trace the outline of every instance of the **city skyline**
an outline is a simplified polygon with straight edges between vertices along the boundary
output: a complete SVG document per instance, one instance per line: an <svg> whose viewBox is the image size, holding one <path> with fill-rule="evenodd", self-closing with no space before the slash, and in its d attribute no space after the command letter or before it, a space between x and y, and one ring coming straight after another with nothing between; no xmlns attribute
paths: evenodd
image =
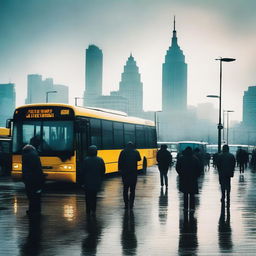
<svg viewBox="0 0 256 256"><path fill-rule="evenodd" d="M256 25L256 19L253 12L256 6L255 1L232 1L232 5L227 1L191 1L168 1L162 0L155 2L150 0L132 1L128 3L114 1L66 1L26 1L26 3L15 1L4 1L0 2L0 53L4 61L0 65L0 83L16 83L17 99L17 106L24 104L26 93L26 78L28 74L41 74L45 77L51 77L59 84L68 84L70 89L70 103L74 105L74 98L83 94L84 85L84 52L89 44L95 44L101 48L104 54L103 69L103 95L116 90L121 79L123 64L130 53L136 58L141 75L141 80L144 85L144 110L161 110L161 70L166 50L170 46L173 27L173 16L176 15L176 28L180 46L185 54L188 67L188 105L195 105L205 102L212 102L217 109L217 101L205 98L207 94L218 94L219 84L219 64L215 59L219 57L232 57L238 60L233 63L224 63L223 68L223 108L236 111L232 114L232 120L242 120L242 107L243 93L250 86L255 85L255 70L256 62L254 58L256 37L254 33Z"/></svg>

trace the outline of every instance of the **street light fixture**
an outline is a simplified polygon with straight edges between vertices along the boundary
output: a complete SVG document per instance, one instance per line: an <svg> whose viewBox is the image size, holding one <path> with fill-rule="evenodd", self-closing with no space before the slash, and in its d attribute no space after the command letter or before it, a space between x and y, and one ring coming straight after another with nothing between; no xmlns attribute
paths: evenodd
<svg viewBox="0 0 256 256"><path fill-rule="evenodd" d="M57 93L57 91L53 90L55 91L47 91L46 94L46 103L48 103L48 97L50 96L47 96L51 93Z"/></svg>
<svg viewBox="0 0 256 256"><path fill-rule="evenodd" d="M206 97L218 98L219 100L219 120L217 128L218 130L218 153L222 152L221 151L221 131L223 128L223 126L221 122L221 110L222 100L221 102L222 96L222 62L232 62L236 60L237 59L231 58L223 58L221 57L217 59L214 59L220 62L220 84L219 95L209 95Z"/></svg>

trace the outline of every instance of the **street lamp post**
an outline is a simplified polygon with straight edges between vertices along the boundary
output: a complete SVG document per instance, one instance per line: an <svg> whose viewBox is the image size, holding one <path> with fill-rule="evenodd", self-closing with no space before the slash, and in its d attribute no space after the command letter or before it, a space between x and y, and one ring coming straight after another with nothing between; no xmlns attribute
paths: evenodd
<svg viewBox="0 0 256 256"><path fill-rule="evenodd" d="M232 62L236 60L237 59L231 58L224 58L220 57L221 58L215 60L218 60L220 63L220 82L219 99L219 115L218 132L218 153L222 152L221 151L221 130L223 127L221 121L221 108L222 100L221 102L222 96L222 62Z"/></svg>
<svg viewBox="0 0 256 256"><path fill-rule="evenodd" d="M47 91L46 94L46 103L48 103L48 97L50 96L47 96L51 93L57 93L57 91Z"/></svg>
<svg viewBox="0 0 256 256"><path fill-rule="evenodd" d="M237 59L231 58L224 58L220 57L221 58L215 60L218 60L220 63L220 81L219 96L213 95L209 95L206 97L211 97L218 98L219 100L219 119L217 128L218 130L218 153L222 152L221 151L221 131L223 128L222 121L221 123L221 118L222 96L222 62L232 62L236 60Z"/></svg>

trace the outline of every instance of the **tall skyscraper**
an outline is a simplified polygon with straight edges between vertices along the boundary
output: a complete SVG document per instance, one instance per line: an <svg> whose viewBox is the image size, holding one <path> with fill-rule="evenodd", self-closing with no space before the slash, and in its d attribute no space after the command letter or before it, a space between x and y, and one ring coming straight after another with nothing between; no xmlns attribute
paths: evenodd
<svg viewBox="0 0 256 256"><path fill-rule="evenodd" d="M45 90L42 84L42 76L38 74L31 74L27 76L27 97L25 101L26 104L36 103L40 103L45 102L46 97L45 94Z"/></svg>
<svg viewBox="0 0 256 256"><path fill-rule="evenodd" d="M182 50L180 48L177 41L177 34L175 26L175 16L174 19L174 25L172 41L171 45L167 51L165 57L165 61L162 67L162 108L163 112L179 112L183 111L184 112L187 108L187 65L185 62L185 57Z"/></svg>
<svg viewBox="0 0 256 256"><path fill-rule="evenodd" d="M256 114L256 86L249 86L247 91L244 92L243 101L243 125L248 128L252 128L256 129L256 118L255 120Z"/></svg>
<svg viewBox="0 0 256 256"><path fill-rule="evenodd" d="M14 110L15 110L16 95L15 90L15 84L11 83L7 83L9 84L0 84L0 126L1 126L5 127L6 123L6 120L12 118Z"/></svg>
<svg viewBox="0 0 256 256"><path fill-rule="evenodd" d="M142 116L143 114L143 85L140 78L140 73L133 56L131 55L130 55L124 67L124 71L121 76L121 81L119 84L119 95L123 97L128 99L128 115L135 116Z"/></svg>
<svg viewBox="0 0 256 256"><path fill-rule="evenodd" d="M93 45L89 45L88 49L86 49L85 78L85 84L84 101L84 105L87 106L95 106L95 98L96 98L102 95L102 86L103 64L103 57L102 50L97 47L97 46Z"/></svg>
<svg viewBox="0 0 256 256"><path fill-rule="evenodd" d="M68 86L64 85L55 85L52 78L47 78L43 80L41 75L35 74L31 74L27 76L27 97L25 101L26 104L37 103L46 103L46 97L48 102L64 103L68 103ZM51 91L56 91L56 93L48 93Z"/></svg>

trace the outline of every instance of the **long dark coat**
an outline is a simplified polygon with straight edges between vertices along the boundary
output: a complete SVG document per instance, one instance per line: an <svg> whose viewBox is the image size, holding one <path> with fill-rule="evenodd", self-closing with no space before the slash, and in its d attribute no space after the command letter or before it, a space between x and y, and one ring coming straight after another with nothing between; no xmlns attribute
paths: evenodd
<svg viewBox="0 0 256 256"><path fill-rule="evenodd" d="M236 161L234 155L228 152L224 152L220 154L219 153L217 160L217 167L219 175L220 181L222 178L233 177L234 173L235 165Z"/></svg>
<svg viewBox="0 0 256 256"><path fill-rule="evenodd" d="M23 181L28 192L34 193L37 191L42 189L45 179L45 177L43 173L41 164L40 159L36 150L32 145L27 145L23 148L22 153L22 175Z"/></svg>
<svg viewBox="0 0 256 256"><path fill-rule="evenodd" d="M121 173L123 180L126 183L132 183L137 181L137 162L141 160L141 157L139 152L135 149L131 147L128 147L121 151L121 152L119 156L118 163L118 168Z"/></svg>
<svg viewBox="0 0 256 256"><path fill-rule="evenodd" d="M176 168L176 170L179 175L179 190L184 193L198 194L198 178L200 175L200 162L195 156L191 154L192 155L184 155L180 157L177 161Z"/></svg>
<svg viewBox="0 0 256 256"><path fill-rule="evenodd" d="M88 156L84 159L83 163L84 183L85 189L88 190L99 191L101 187L103 178L105 173L105 164L102 158L98 157L96 155L94 156Z"/></svg>
<svg viewBox="0 0 256 256"><path fill-rule="evenodd" d="M157 157L158 167L160 172L167 172L172 162L172 156L170 152L166 149L160 149L157 153Z"/></svg>

